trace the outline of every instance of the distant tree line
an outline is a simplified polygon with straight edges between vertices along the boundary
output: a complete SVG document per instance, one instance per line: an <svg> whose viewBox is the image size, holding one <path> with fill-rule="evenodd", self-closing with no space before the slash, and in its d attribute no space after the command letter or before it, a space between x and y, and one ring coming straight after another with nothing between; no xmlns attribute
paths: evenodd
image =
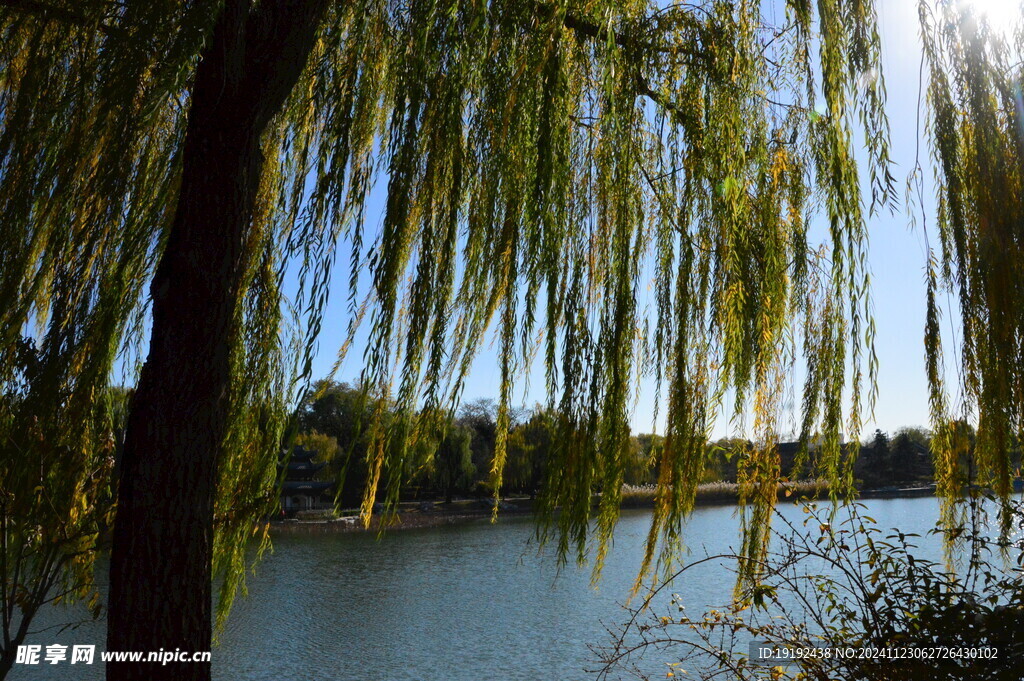
<svg viewBox="0 0 1024 681"><path fill-rule="evenodd" d="M411 456L402 457L402 499L442 499L449 502L458 497L492 498L492 467L498 431L496 401L478 398L463 404L456 413L443 415L435 432L419 440ZM360 505L368 478L367 451L371 441L366 426L378 404L361 391L345 383L320 382L298 411L298 442L318 453L318 460L329 464L320 472L323 480L341 480L341 505L347 508ZM862 444L853 471L861 488L929 484L935 479L930 450L931 432L919 427L904 427L891 434L878 430ZM558 413L537 404L533 409L521 408L513 412L507 437L507 458L504 471L503 494L537 496L557 430ZM736 482L738 467L751 443L734 437L708 442L702 483ZM629 438L625 483L632 485L653 485L657 478L656 460L663 437L642 432ZM799 448L794 442L779 445L782 474L793 480L816 478L816 443L810 442L804 465L794 466ZM968 441L974 432L968 424L962 424ZM1019 447L1014 459L1019 462Z"/></svg>

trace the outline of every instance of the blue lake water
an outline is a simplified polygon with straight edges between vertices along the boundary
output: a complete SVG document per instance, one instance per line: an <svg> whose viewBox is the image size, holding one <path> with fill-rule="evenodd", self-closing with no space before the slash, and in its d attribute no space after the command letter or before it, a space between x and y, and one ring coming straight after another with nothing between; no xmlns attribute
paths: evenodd
<svg viewBox="0 0 1024 681"><path fill-rule="evenodd" d="M553 550L540 551L530 542L535 526L530 518L513 517L426 529L394 531L379 540L373 535L332 533L274 535L274 547L249 578L249 597L239 598L213 655L214 678L247 681L306 679L381 681L477 681L483 678L534 680L570 680L593 678L596 656L588 646L609 644L608 627L615 628L629 617L623 608L639 566L650 517L647 511L624 511L597 588L591 585L589 569L570 565L559 572ZM684 532L691 561L738 547L738 522L733 505L697 508ZM659 606L666 607L671 593L680 593L691 615L729 602L735 575L715 561L695 568L668 590ZM880 527L925 534L938 516L938 500L926 498L868 500L864 512L876 519ZM98 661L92 665L16 665L9 678L13 681L41 679L101 679L103 670ZM34 636L33 643L93 644L103 650L104 624L100 620L60 634L50 631ZM941 545L934 537L924 537L919 556L941 559ZM42 624L52 624L73 614L59 609L46 615ZM794 521L805 517L797 506L786 504L781 512Z"/></svg>

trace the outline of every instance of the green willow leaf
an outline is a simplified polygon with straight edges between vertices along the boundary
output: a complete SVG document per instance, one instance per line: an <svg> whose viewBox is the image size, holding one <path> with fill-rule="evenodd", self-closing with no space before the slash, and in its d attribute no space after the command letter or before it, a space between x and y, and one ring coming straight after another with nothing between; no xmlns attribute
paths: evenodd
<svg viewBox="0 0 1024 681"><path fill-rule="evenodd" d="M263 140L267 165L245 254L248 270L232 346L232 421L220 460L215 562L223 581L222 615L243 578L245 539L274 506L276 464L290 409L308 381L318 336L325 325L338 325L351 340L360 320L370 328L360 383L368 395L371 477L362 510L367 523L378 498L394 503L409 461L443 410L453 410L478 349L495 333L501 384L493 478L500 488L513 390L536 352L544 360L546 389L559 431L540 501L540 537L555 541L562 557L584 557L595 520L599 567L617 518L634 392L642 379L655 381L666 423L659 459L659 490L641 579L675 555L705 462L707 437L727 395L753 414L754 445L740 463L746 579L765 550L779 466L776 450L783 382L802 355L807 368L802 400L804 442L821 433L826 471L838 492L851 489L852 471L840 437L857 440L864 380L874 381L865 224L853 145L855 126L865 134L874 193L887 199L892 193L876 20L872 2L790 0L775 26L761 2L712 0L663 6L652 2L497 0L354 0L331 4L307 68ZM0 377L6 387L19 379L13 349L34 324L41 328L41 370L27 388L48 440L78 430L107 384L117 351L138 346L147 304L143 291L162 250L176 195L192 74L221 2L75 3L52 0L53 14L0 8ZM347 319L326 319L328 293L339 258L348 270ZM36 427L25 409L2 422L4 442L17 440ZM51 463L54 476L80 470L85 449ZM808 234L816 218L828 228L820 250ZM375 190L386 195L381 216L369 214ZM5 445L4 478L20 464Z"/></svg>

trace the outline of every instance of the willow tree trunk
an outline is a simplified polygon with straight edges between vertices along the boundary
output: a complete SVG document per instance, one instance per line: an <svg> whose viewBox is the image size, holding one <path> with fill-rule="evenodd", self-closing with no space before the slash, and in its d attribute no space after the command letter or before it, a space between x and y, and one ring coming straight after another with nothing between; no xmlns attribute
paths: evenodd
<svg viewBox="0 0 1024 681"><path fill-rule="evenodd" d="M189 654L188 662L110 662L106 674L111 681L210 679L210 664L191 662L191 654L211 650L213 506L219 457L227 426L231 350L247 265L246 245L263 163L259 137L293 88L311 50L328 0L263 0L253 9L248 0L228 0L197 66L183 151L181 184L171 231L152 285L152 330L149 349L128 419L111 556L107 651L178 652Z"/></svg>

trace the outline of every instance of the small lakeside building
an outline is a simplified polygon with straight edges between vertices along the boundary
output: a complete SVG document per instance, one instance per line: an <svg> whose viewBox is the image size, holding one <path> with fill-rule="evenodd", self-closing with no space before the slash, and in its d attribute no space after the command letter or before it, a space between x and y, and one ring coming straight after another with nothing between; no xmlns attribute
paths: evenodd
<svg viewBox="0 0 1024 681"><path fill-rule="evenodd" d="M316 455L316 451L308 450L299 444L292 448L290 454L282 451L278 465L279 475L283 473L284 477L281 493L281 509L284 514L291 515L299 511L318 510L334 509L333 491L335 486L334 482L315 480L316 476L327 464L312 461Z"/></svg>

